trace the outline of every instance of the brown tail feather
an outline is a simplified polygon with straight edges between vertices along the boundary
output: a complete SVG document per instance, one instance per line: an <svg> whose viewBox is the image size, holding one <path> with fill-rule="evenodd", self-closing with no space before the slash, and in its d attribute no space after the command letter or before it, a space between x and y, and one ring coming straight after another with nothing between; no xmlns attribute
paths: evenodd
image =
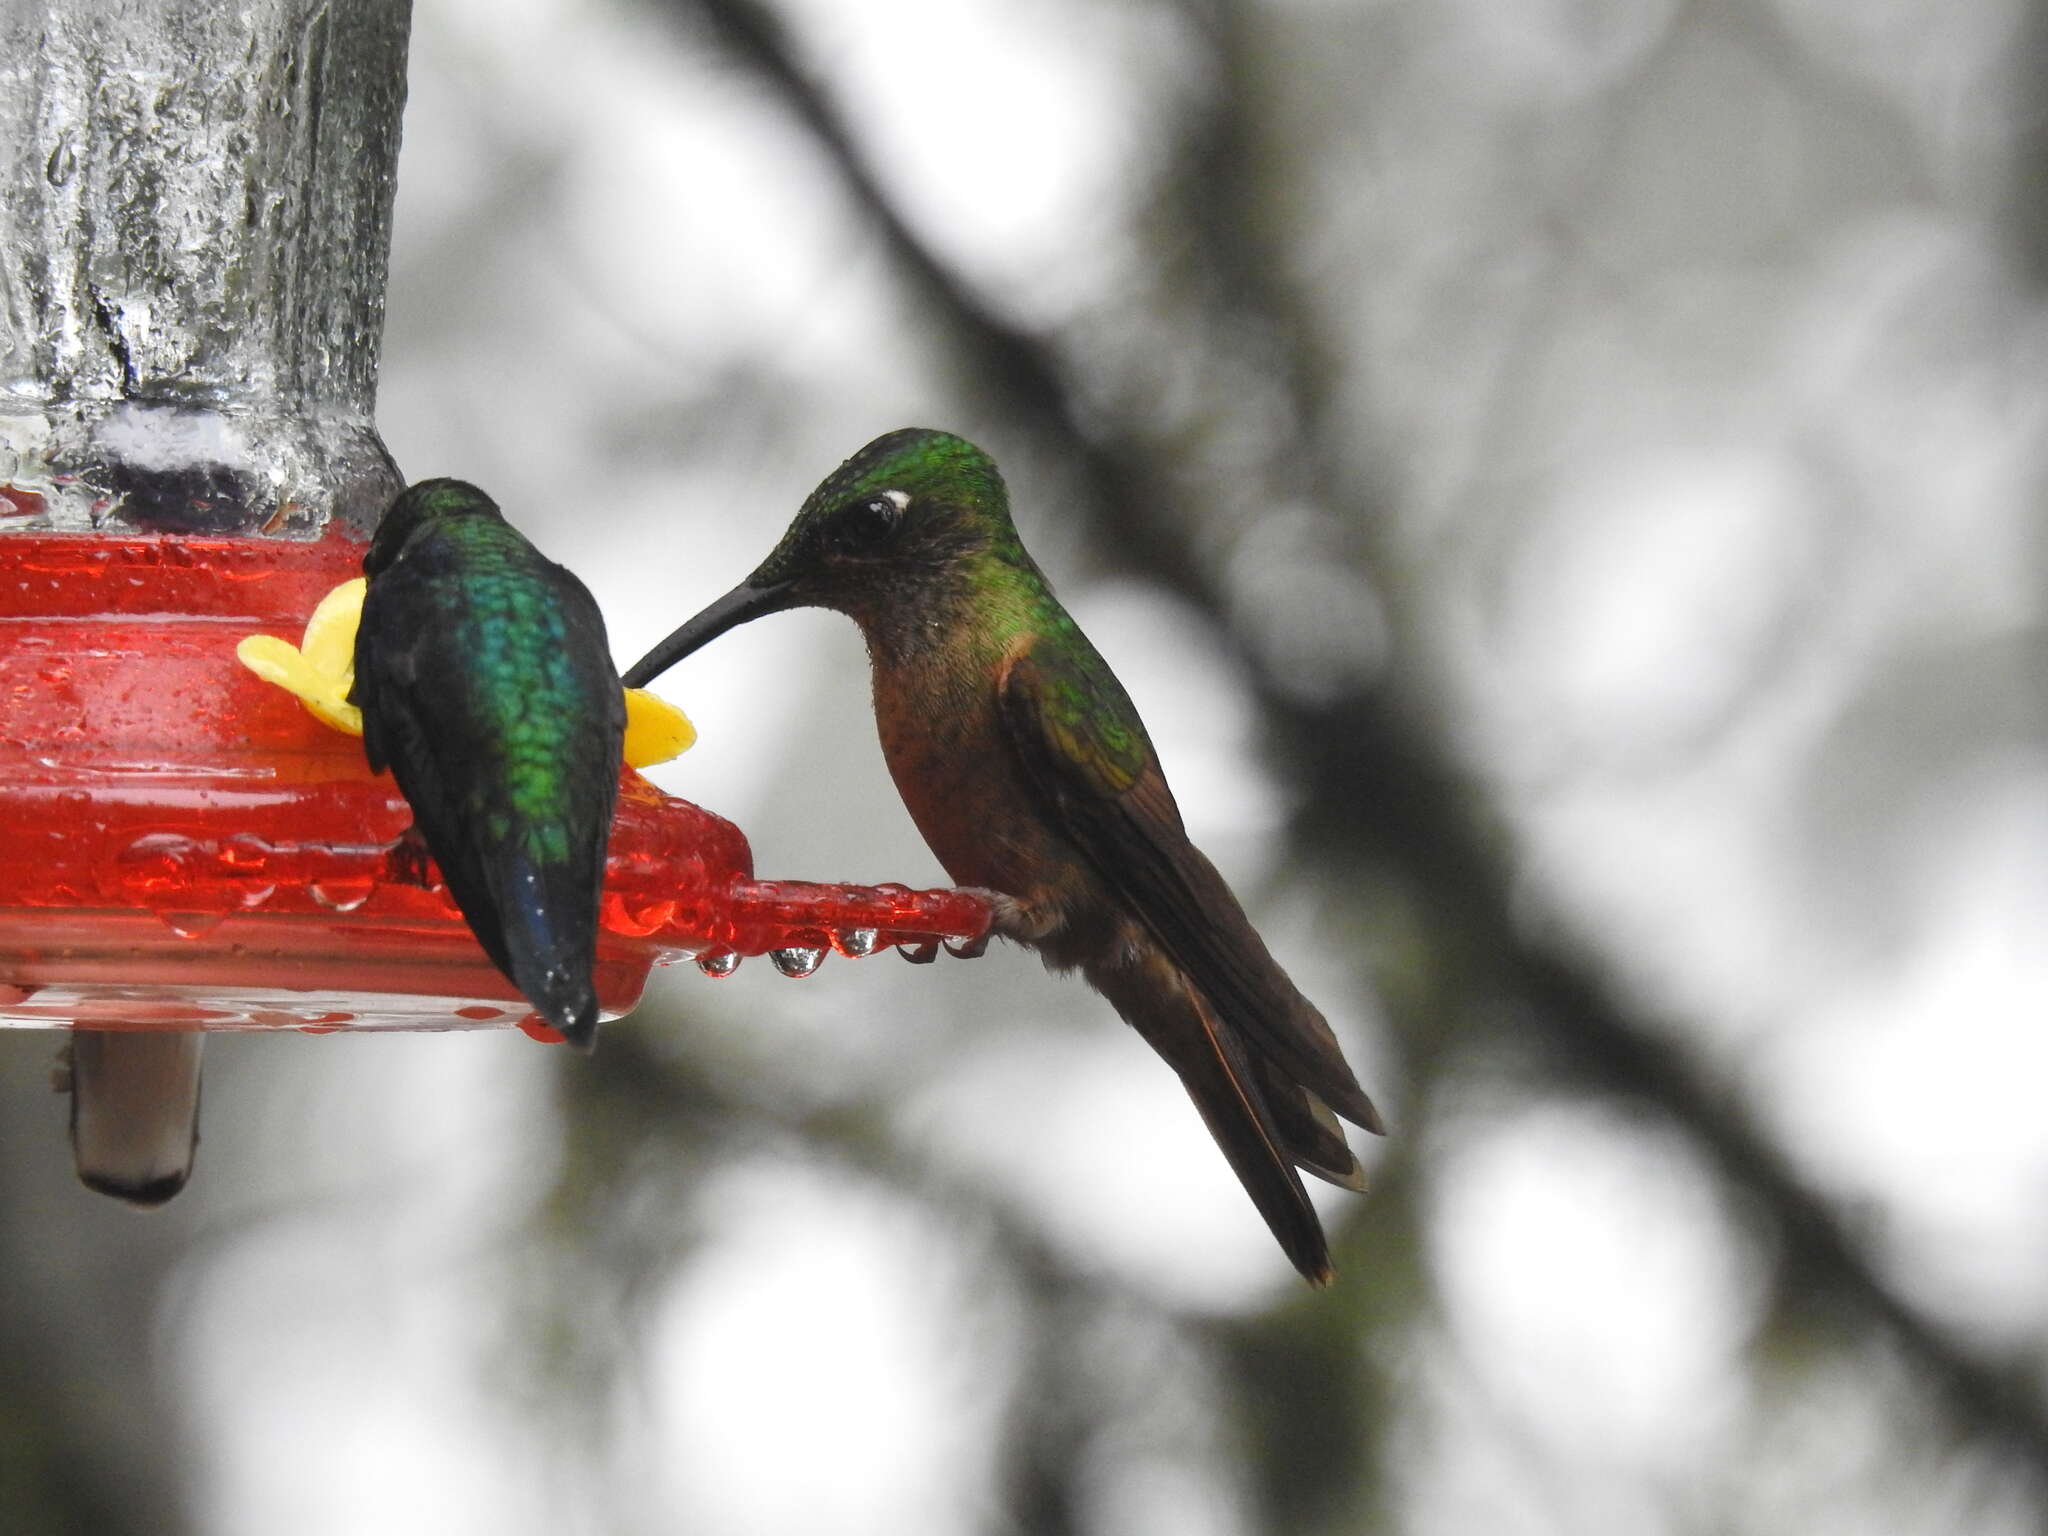
<svg viewBox="0 0 2048 1536"><path fill-rule="evenodd" d="M1194 896L1195 920L1177 905L1166 911L1154 904L1140 904L1139 913L1165 950L1218 1017L1237 1030L1250 1052L1273 1061L1287 1080L1306 1089L1336 1113L1375 1134L1386 1134L1382 1117L1358 1083L1323 1013L1299 991L1272 955L1222 877L1199 850L1185 843L1159 852Z"/></svg>
<svg viewBox="0 0 2048 1536"><path fill-rule="evenodd" d="M1174 1067L1210 1132L1289 1260L1313 1285L1326 1285L1333 1275L1320 1222L1294 1166L1293 1143L1276 1124L1255 1069L1238 1040L1215 1019L1164 957L1154 956L1134 967L1089 967L1086 976L1132 1026ZM1312 1119L1305 1104L1300 1105L1301 1117Z"/></svg>
<svg viewBox="0 0 2048 1536"><path fill-rule="evenodd" d="M1297 1166L1337 1186L1361 1193L1366 1190L1365 1176L1349 1146L1335 1113L1314 1094L1303 1088L1268 1059L1252 1054L1251 1061L1253 1073L1280 1145Z"/></svg>

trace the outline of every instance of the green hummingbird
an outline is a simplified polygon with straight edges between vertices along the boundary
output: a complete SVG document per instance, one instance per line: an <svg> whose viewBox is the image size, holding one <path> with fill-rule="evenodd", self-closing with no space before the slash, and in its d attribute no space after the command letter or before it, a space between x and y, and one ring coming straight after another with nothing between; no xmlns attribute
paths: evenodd
<svg viewBox="0 0 2048 1536"><path fill-rule="evenodd" d="M356 639L352 699L362 710L364 748L373 772L392 771L456 903L485 952L545 1019L582 1051L593 1044L599 1006L593 981L599 906L622 757L624 704L599 608L582 582L533 548L482 490L459 480L437 479L414 484L398 497L380 522L362 565L368 582Z"/></svg>
<svg viewBox="0 0 2048 1536"><path fill-rule="evenodd" d="M636 687L732 627L765 614L807 605L835 609L857 621L870 651L879 739L898 792L930 848L955 881L995 893L996 933L1036 949L1052 970L1077 969L1176 1071L1231 1166L1292 1263L1314 1284L1331 1278L1327 1241L1296 1169L1360 1190L1364 1179L1335 1115L1380 1134L1384 1129L1324 1019L1274 960L1221 876L1191 842L1136 708L1020 542L997 465L975 445L945 432L909 428L877 438L822 481L769 557L741 584L676 631L624 675Z"/></svg>

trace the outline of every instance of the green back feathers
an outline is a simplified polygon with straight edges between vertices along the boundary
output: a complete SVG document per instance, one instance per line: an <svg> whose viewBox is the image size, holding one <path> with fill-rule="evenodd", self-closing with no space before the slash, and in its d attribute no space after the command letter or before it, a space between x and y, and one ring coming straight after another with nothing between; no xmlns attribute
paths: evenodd
<svg viewBox="0 0 2048 1536"><path fill-rule="evenodd" d="M531 857L544 863L568 858L570 849L561 810L568 799L587 790L573 772L582 738L598 733L592 714L605 680L579 659L575 621L554 585L535 581L536 554L507 523L463 520L446 525L439 535L463 549L463 604L451 615L452 631L471 662L458 679L484 741L500 762L504 779L484 778L471 787L479 813L487 808L499 821L498 835L510 837L517 827Z"/></svg>
<svg viewBox="0 0 2048 1536"><path fill-rule="evenodd" d="M563 807L617 770L592 758L590 743L605 741L616 688L599 615L585 588L511 527L489 496L462 481L423 481L400 496L380 526L365 564L386 648L404 648L431 635L432 656L420 655L413 672L423 696L438 698L436 735L455 743L477 771L454 777L448 789L495 838L519 841L534 860L547 864L570 857Z"/></svg>
<svg viewBox="0 0 2048 1536"><path fill-rule="evenodd" d="M364 562L369 581L357 636L355 700L363 710L365 749L372 769L391 768L458 906L487 953L551 1024L586 1042L599 1010L591 977L606 852L619 775L625 708L597 604L578 579L529 544L481 490L444 479L410 487L386 513Z"/></svg>

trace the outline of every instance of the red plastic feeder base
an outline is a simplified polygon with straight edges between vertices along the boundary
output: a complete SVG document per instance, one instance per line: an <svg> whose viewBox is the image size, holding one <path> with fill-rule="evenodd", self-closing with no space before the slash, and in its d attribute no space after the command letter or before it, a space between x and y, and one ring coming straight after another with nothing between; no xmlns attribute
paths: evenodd
<svg viewBox="0 0 2048 1536"><path fill-rule="evenodd" d="M258 680L234 659L237 640L259 631L295 638L321 595L359 572L362 545L333 535L313 544L264 539L130 538L0 534L0 1027L445 1029L521 1023L550 1035L488 961L404 832L412 818L392 779L369 775L359 743L313 721L291 696ZM607 1018L632 1009L654 964L694 955L707 974L727 975L742 955L771 954L785 974L808 974L829 951L861 956L890 945L978 937L990 919L984 901L964 891L754 881L746 838L728 821L658 791L627 769L611 846L596 983Z"/></svg>

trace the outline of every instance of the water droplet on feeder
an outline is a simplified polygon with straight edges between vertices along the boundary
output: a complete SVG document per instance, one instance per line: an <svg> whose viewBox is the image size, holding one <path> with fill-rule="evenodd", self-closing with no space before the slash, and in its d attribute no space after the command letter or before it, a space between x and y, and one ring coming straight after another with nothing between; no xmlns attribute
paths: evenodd
<svg viewBox="0 0 2048 1536"><path fill-rule="evenodd" d="M836 937L836 945L842 954L854 958L861 958L871 955L879 945L879 930L872 928L857 928L840 931Z"/></svg>
<svg viewBox="0 0 2048 1536"><path fill-rule="evenodd" d="M793 978L809 977L821 966L827 952L824 946L790 946L769 950L769 958L782 975Z"/></svg>
<svg viewBox="0 0 2048 1536"><path fill-rule="evenodd" d="M197 862L200 850L192 840L174 833L149 833L135 839L120 852L119 860L129 881L147 891L185 882L191 867Z"/></svg>
<svg viewBox="0 0 2048 1536"><path fill-rule="evenodd" d="M374 889L374 882L368 879L346 878L335 878L311 884L310 894L320 905L337 912L351 912L359 908L368 900Z"/></svg>
<svg viewBox="0 0 2048 1536"><path fill-rule="evenodd" d="M46 178L51 185L60 187L70 180L76 169L77 159L71 135L67 132L59 140L46 162Z"/></svg>
<svg viewBox="0 0 2048 1536"><path fill-rule="evenodd" d="M713 979L724 979L734 974L739 967L741 958L738 953L730 950L711 950L699 955L696 960L697 966L704 975Z"/></svg>
<svg viewBox="0 0 2048 1536"><path fill-rule="evenodd" d="M517 1027L530 1038L540 1043L552 1045L564 1044L563 1034L536 1013L527 1013L517 1021Z"/></svg>

